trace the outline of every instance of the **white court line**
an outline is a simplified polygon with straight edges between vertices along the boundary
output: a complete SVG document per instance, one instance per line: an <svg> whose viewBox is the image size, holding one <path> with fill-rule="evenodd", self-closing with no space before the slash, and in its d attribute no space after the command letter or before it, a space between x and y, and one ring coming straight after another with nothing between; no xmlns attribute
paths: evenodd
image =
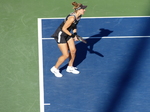
<svg viewBox="0 0 150 112"><path fill-rule="evenodd" d="M39 87L40 93L40 112L44 112L44 88L43 85L44 87L43 78L43 59L42 61L43 57L42 42L42 24L41 19L38 19L38 44L39 58L39 85L40 89Z"/></svg>
<svg viewBox="0 0 150 112"><path fill-rule="evenodd" d="M105 36L101 38L149 38L150 36L109 36L105 37Z"/></svg>
<svg viewBox="0 0 150 112"><path fill-rule="evenodd" d="M105 16L107 17L83 17L80 19L88 19L89 18L89 19L102 18L149 18L150 16L111 16L113 17ZM60 17L58 18L38 18L41 19L64 19L66 17Z"/></svg>
<svg viewBox="0 0 150 112"><path fill-rule="evenodd" d="M44 105L52 105L49 103L44 103Z"/></svg>
<svg viewBox="0 0 150 112"><path fill-rule="evenodd" d="M120 38L150 38L150 36L105 36L107 37L103 36L105 37L83 37L83 39L88 39L88 38L92 39L99 38L117 38L115 39ZM42 40L53 40L55 38L42 38Z"/></svg>

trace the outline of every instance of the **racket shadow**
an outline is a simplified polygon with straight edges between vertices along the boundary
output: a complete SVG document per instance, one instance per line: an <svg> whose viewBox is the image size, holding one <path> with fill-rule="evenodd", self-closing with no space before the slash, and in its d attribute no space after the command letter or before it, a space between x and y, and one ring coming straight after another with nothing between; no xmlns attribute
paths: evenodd
<svg viewBox="0 0 150 112"><path fill-rule="evenodd" d="M76 57L74 63L74 65L75 67L82 63L86 58L88 52L91 54L95 54L99 56L100 57L104 57L104 55L99 52L94 50L94 45L101 40L103 36L107 36L111 33L114 32L107 29L101 28L99 33L91 36L90 37L89 39L86 39L87 43L88 44L86 44L82 42L78 42L76 45L76 49L77 49L76 53ZM64 66L60 68L60 72L65 69L67 68L68 64L64 65Z"/></svg>

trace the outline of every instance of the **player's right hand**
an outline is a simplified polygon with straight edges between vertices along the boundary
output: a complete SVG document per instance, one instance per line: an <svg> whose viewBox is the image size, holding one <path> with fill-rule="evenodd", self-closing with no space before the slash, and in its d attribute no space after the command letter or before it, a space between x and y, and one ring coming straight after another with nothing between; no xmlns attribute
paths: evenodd
<svg viewBox="0 0 150 112"><path fill-rule="evenodd" d="M74 39L75 41L79 41L77 36L75 36Z"/></svg>

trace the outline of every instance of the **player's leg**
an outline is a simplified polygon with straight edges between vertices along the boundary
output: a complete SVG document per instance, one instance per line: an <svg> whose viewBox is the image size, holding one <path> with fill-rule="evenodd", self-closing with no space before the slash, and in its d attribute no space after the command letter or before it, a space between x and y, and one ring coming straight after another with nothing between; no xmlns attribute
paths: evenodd
<svg viewBox="0 0 150 112"><path fill-rule="evenodd" d="M69 51L69 56L70 60L69 61L68 66L73 66L74 61L76 53L76 49L74 41L72 38L70 38L67 43L68 43L69 50L70 52Z"/></svg>
<svg viewBox="0 0 150 112"><path fill-rule="evenodd" d="M76 74L79 74L79 71L75 69L77 68L73 67L74 59L75 61L76 51L76 47L73 39L71 38L67 41L69 49L70 53L69 51L70 55L69 53L70 58L67 69L66 71L69 72Z"/></svg>
<svg viewBox="0 0 150 112"><path fill-rule="evenodd" d="M68 47L67 43L62 43L64 44L58 44L58 46L60 50L62 53L62 54L58 59L55 65L55 67L54 65L51 69L51 72L54 73L55 76L58 77L62 77L63 76L59 71L59 69L58 69L61 64L69 57L68 48Z"/></svg>
<svg viewBox="0 0 150 112"><path fill-rule="evenodd" d="M62 54L58 59L58 60L55 65L56 66L54 67L58 69L61 64L69 57L68 48L68 47L67 43L62 43L64 44L58 44L58 46L60 50L62 53Z"/></svg>

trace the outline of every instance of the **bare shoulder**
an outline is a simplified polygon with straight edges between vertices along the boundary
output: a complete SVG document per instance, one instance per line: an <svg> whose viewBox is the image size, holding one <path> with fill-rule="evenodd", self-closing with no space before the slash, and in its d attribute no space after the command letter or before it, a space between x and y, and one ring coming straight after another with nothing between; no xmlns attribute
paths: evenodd
<svg viewBox="0 0 150 112"><path fill-rule="evenodd" d="M70 16L69 18L68 16L68 21L72 22L76 19L75 18L74 16Z"/></svg>

